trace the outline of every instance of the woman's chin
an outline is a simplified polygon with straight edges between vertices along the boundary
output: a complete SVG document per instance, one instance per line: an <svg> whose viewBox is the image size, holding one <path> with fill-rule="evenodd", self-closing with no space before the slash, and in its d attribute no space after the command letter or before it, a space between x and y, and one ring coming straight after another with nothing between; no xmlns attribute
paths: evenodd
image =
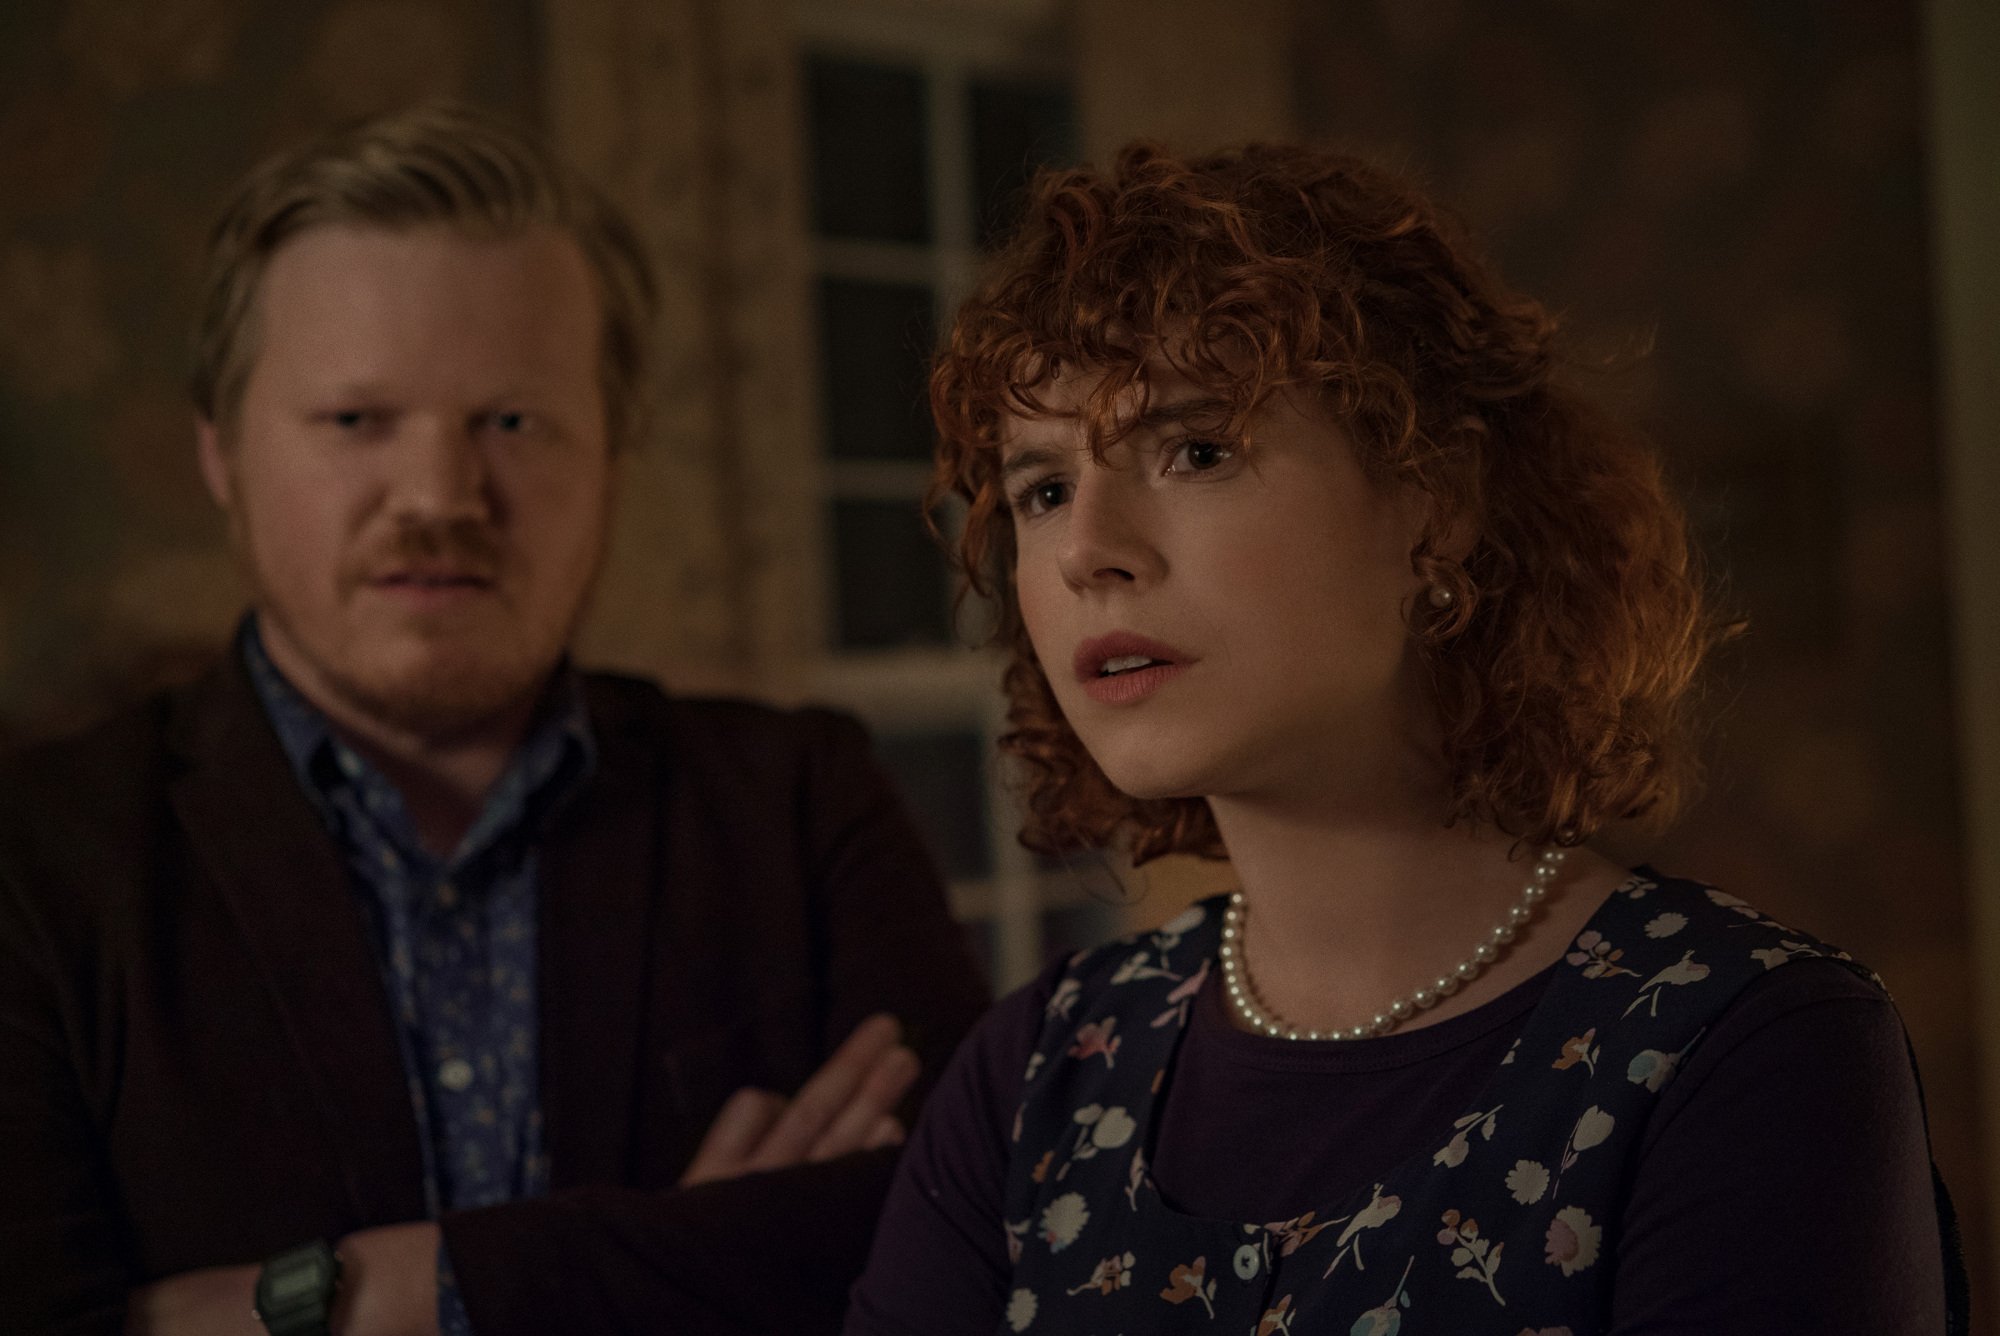
<svg viewBox="0 0 2000 1336"><path fill-rule="evenodd" d="M1100 761L1100 767L1116 789L1128 797L1138 801L1155 801L1205 796L1206 790L1199 774L1184 766L1126 762L1108 765Z"/></svg>

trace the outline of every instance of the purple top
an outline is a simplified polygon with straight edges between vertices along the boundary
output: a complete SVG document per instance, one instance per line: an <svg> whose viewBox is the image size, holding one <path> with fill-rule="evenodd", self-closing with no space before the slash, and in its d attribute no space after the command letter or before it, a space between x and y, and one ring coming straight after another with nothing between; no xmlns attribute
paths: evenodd
<svg viewBox="0 0 2000 1336"><path fill-rule="evenodd" d="M1900 1018L1887 1000L1838 962L1797 960L1756 980L1729 1006L1660 1097L1628 1197L1615 1224L1614 1334L1944 1331L1945 1282L1922 1110ZM1159 1117L1152 1174L1166 1200L1187 1214L1248 1221L1289 1219L1382 1178L1385 1170L1434 1146L1486 1083L1552 981L1553 967L1479 1008L1426 1027L1357 1042L1291 1043L1233 1029L1213 985L1199 993ZM1001 1221L1010 1128L1047 1001L1064 964L997 1004L955 1055L907 1148L846 1322L848 1336L985 1336L1000 1325L1010 1271Z"/></svg>

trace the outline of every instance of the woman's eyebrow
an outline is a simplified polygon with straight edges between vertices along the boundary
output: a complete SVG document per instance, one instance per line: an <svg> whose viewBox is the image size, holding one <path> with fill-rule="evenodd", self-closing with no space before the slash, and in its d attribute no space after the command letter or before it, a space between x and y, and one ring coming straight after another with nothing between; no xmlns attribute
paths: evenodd
<svg viewBox="0 0 2000 1336"><path fill-rule="evenodd" d="M1019 474L1063 461L1069 452L1042 446L1030 446L1022 449L1005 459L1002 464L999 476L1003 484Z"/></svg>
<svg viewBox="0 0 2000 1336"><path fill-rule="evenodd" d="M1144 429L1186 424L1191 421L1206 419L1219 425L1228 421L1232 413L1232 406L1227 400L1216 397L1195 398L1191 397L1150 404L1138 417L1134 427Z"/></svg>

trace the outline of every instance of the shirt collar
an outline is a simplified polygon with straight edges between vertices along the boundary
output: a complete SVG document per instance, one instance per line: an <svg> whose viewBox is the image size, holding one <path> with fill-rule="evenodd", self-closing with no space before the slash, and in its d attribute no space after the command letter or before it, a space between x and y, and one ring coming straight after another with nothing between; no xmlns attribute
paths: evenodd
<svg viewBox="0 0 2000 1336"><path fill-rule="evenodd" d="M581 676L566 658L559 666L535 722L488 795L484 807L448 864L460 866L570 797L595 769L598 751ZM381 795L376 804L365 804L401 852L417 861L431 861L417 843L400 794L369 762L337 736L329 720L284 677L265 649L255 615L245 617L238 634L238 647L255 689L297 779L326 820L335 820L335 796L342 788Z"/></svg>

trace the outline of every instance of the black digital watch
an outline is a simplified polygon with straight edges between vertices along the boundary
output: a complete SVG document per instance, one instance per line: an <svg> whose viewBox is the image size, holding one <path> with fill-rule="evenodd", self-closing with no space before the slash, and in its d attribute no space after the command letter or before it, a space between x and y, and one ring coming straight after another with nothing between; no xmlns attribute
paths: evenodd
<svg viewBox="0 0 2000 1336"><path fill-rule="evenodd" d="M263 1263L256 1282L254 1312L271 1336L330 1336L330 1320L341 1273L341 1261L327 1240L318 1240L274 1255Z"/></svg>

